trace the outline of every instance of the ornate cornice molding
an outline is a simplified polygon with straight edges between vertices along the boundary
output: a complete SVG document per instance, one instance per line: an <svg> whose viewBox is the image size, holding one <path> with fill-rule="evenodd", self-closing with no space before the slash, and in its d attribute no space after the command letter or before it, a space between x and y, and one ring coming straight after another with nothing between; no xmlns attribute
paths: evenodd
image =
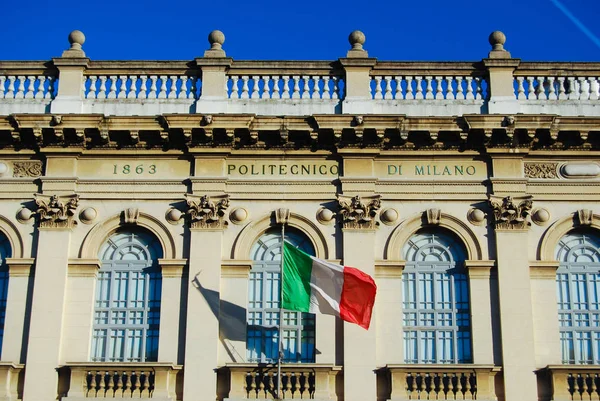
<svg viewBox="0 0 600 401"><path fill-rule="evenodd" d="M343 228L350 229L375 229L380 224L377 220L381 207L381 195L375 195L363 197L359 196L350 197L339 195L337 197L338 204L340 208L339 215L341 216Z"/></svg>
<svg viewBox="0 0 600 401"><path fill-rule="evenodd" d="M496 229L527 229L532 224L528 221L528 217L531 213L532 207L532 196L512 197L513 196L500 197L491 195L489 199L490 205L494 213L494 221Z"/></svg>
<svg viewBox="0 0 600 401"><path fill-rule="evenodd" d="M55 195L49 196L41 194L34 194L37 207L36 214L39 219L39 224L40 228L73 228L77 223L74 217L76 213L76 210L79 205L79 195L75 194L62 196Z"/></svg>
<svg viewBox="0 0 600 401"><path fill-rule="evenodd" d="M187 213L190 223L190 228L195 229L222 229L226 227L228 223L225 219L226 212L229 205L229 195L221 195L209 197L208 195L198 196L186 194L186 201L188 208Z"/></svg>

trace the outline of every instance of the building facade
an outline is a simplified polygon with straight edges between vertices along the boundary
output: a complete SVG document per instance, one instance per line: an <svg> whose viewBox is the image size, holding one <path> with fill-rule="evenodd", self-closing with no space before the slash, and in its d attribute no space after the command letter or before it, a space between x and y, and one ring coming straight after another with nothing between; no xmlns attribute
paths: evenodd
<svg viewBox="0 0 600 401"><path fill-rule="evenodd" d="M238 61L226 56L222 32L212 31L205 55L190 61L93 61L84 55L84 34L75 30L69 37L71 47L50 61L0 62L0 399L38 401L96 398L152 398L165 401L271 399L279 393L284 398L347 401L437 399L529 401L600 398L600 63L521 62L504 49L505 36L498 31L490 35L491 52L478 62L388 62L369 57L362 32L352 32L347 56L334 61ZM292 244L317 257L361 269L375 278L379 290L369 331L327 315L312 315L279 310L281 227ZM280 379L276 367L281 323L284 362Z"/></svg>

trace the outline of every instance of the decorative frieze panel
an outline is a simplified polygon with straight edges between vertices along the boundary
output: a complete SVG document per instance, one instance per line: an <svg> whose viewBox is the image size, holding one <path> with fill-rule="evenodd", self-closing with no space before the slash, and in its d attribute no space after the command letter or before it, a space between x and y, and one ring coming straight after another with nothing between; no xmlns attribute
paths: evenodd
<svg viewBox="0 0 600 401"><path fill-rule="evenodd" d="M358 229L374 229L378 226L377 218L381 208L381 195L370 196L362 198L358 195L353 197L347 197L339 194L337 198L340 209L339 214L341 216L343 228Z"/></svg>
<svg viewBox="0 0 600 401"><path fill-rule="evenodd" d="M41 228L71 228L77 224L77 223L73 217L79 204L79 195L73 194L74 195L60 196L55 195L49 196L39 194L35 194L35 200L37 207L36 214L39 218L39 224Z"/></svg>
<svg viewBox="0 0 600 401"><path fill-rule="evenodd" d="M524 170L525 176L529 178L548 179L552 179L559 178L557 173L558 163L524 163Z"/></svg>
<svg viewBox="0 0 600 401"><path fill-rule="evenodd" d="M494 215L495 227L499 229L526 229L532 224L528 221L528 217L531 213L532 207L532 196L528 196L515 198L509 196L502 198L494 196L491 196L489 200L491 208L493 209Z"/></svg>
<svg viewBox="0 0 600 401"><path fill-rule="evenodd" d="M13 165L13 177L40 177L42 174L42 161L16 161L12 163Z"/></svg>
<svg viewBox="0 0 600 401"><path fill-rule="evenodd" d="M190 227L194 229L221 229L226 227L228 223L224 218L225 215L229 206L229 195L223 195L210 197L207 195L199 196L201 197L187 194L186 196L186 200L188 208L187 215L190 220Z"/></svg>

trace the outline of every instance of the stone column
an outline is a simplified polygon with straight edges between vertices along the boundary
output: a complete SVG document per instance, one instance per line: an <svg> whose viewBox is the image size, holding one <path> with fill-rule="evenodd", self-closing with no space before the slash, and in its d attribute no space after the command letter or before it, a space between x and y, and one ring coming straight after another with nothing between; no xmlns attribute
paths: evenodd
<svg viewBox="0 0 600 401"><path fill-rule="evenodd" d="M537 401L537 393L534 334L532 300L528 255L529 248L528 233L529 223L528 218L532 205L531 197L506 198L491 197L490 202L494 212L498 279L502 345L504 388L506 401Z"/></svg>
<svg viewBox="0 0 600 401"><path fill-rule="evenodd" d="M486 365L490 365L494 363L493 333L492 320L493 313L491 305L490 278L491 278L490 271L496 262L487 260L473 260L464 262L469 276L469 281L472 335L473 359L473 364Z"/></svg>
<svg viewBox="0 0 600 401"><path fill-rule="evenodd" d="M188 291L186 325L185 370L183 399L214 400L216 397L217 383L215 370L218 364L221 260L223 230L227 224L224 218L225 212L229 204L228 196L224 195L212 197L205 196L199 197L188 195L187 200L190 225L190 241Z"/></svg>
<svg viewBox="0 0 600 401"><path fill-rule="evenodd" d="M377 226L377 219L380 206L380 195L349 198L339 195L338 200L343 223L343 265L360 269L371 276L375 276L375 234ZM374 311L371 321L371 328L367 330L355 324L344 323L344 401L359 401L376 399L376 376L374 372L377 365L377 353L376 332L377 320Z"/></svg>
<svg viewBox="0 0 600 401"><path fill-rule="evenodd" d="M187 260L183 259L159 259L159 264L161 268L162 282L161 307L159 338L159 347L158 362L169 362L175 364L182 363L178 360L180 341L180 306L186 302L182 298L181 284L185 265L187 264Z"/></svg>
<svg viewBox="0 0 600 401"><path fill-rule="evenodd" d="M32 268L34 263L34 259L7 258L6 261L9 269L8 292L5 317L4 333L1 354L3 361L18 363L24 363L26 354L26 344L23 344L23 338L27 338L27 333L24 332L29 324L30 315L27 309L28 301L32 295L33 285L33 279Z"/></svg>
<svg viewBox="0 0 600 401"><path fill-rule="evenodd" d="M63 343L63 329L67 282L68 260L71 237L71 230L75 223L73 216L78 205L78 195L54 196L36 195L36 203L38 207L36 214L39 220L37 253L28 348L26 363L24 390L23 397L29 401L45 401L56 398L57 394L58 375L56 369L60 363L61 351Z"/></svg>
<svg viewBox="0 0 600 401"><path fill-rule="evenodd" d="M58 92L56 97L50 105L51 113L83 113L83 87L85 78L83 74L89 63L89 61L81 47L85 41L85 37L83 33L77 30L70 33L68 38L71 45L70 49L64 51L61 58L53 58L53 64L59 69L59 75Z"/></svg>
<svg viewBox="0 0 600 401"><path fill-rule="evenodd" d="M492 47L487 59L483 59L483 62L488 71L489 80L488 83L488 114L494 114L509 113L514 114L520 111L519 105L515 94L513 73L520 63L520 59L512 59L510 53L504 49L504 45L506 38L504 34L498 30L489 35L489 41Z"/></svg>
<svg viewBox="0 0 600 401"><path fill-rule="evenodd" d="M362 48L366 40L365 35L360 31L353 31L348 38L352 48L347 53L346 58L340 58L339 60L345 71L345 97L342 106L343 114L367 114L372 113L373 108L370 84L371 80L370 71L376 63L376 58L368 58L368 52Z"/></svg>
<svg viewBox="0 0 600 401"><path fill-rule="evenodd" d="M559 365L562 363L561 356L561 346L560 341L557 302L556 293L557 289L556 278L556 271L559 266L559 261L532 261L530 264L530 271L532 295L534 337L535 343L536 365L539 368L549 365Z"/></svg>
<svg viewBox="0 0 600 401"><path fill-rule="evenodd" d="M65 306L63 340L69 346L64 348L60 359L65 362L83 362L89 360L90 348L93 326L93 320L95 293L98 271L101 266L101 261L98 259L70 259L68 268L67 291L67 296L69 301Z"/></svg>

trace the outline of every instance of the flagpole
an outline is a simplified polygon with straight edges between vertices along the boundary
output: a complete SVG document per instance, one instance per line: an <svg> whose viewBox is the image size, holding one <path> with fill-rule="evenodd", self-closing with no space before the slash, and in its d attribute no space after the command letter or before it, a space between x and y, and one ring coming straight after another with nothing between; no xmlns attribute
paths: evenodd
<svg viewBox="0 0 600 401"><path fill-rule="evenodd" d="M278 352L277 375L277 399L282 399L281 395L282 391L281 367L283 358L283 328L282 330L284 316L282 307L283 297L283 286L284 264L284 252L285 230L285 225L288 221L290 216L290 210L282 208L275 211L277 223L281 223L281 253L280 276L280 299L279 332L279 343Z"/></svg>

